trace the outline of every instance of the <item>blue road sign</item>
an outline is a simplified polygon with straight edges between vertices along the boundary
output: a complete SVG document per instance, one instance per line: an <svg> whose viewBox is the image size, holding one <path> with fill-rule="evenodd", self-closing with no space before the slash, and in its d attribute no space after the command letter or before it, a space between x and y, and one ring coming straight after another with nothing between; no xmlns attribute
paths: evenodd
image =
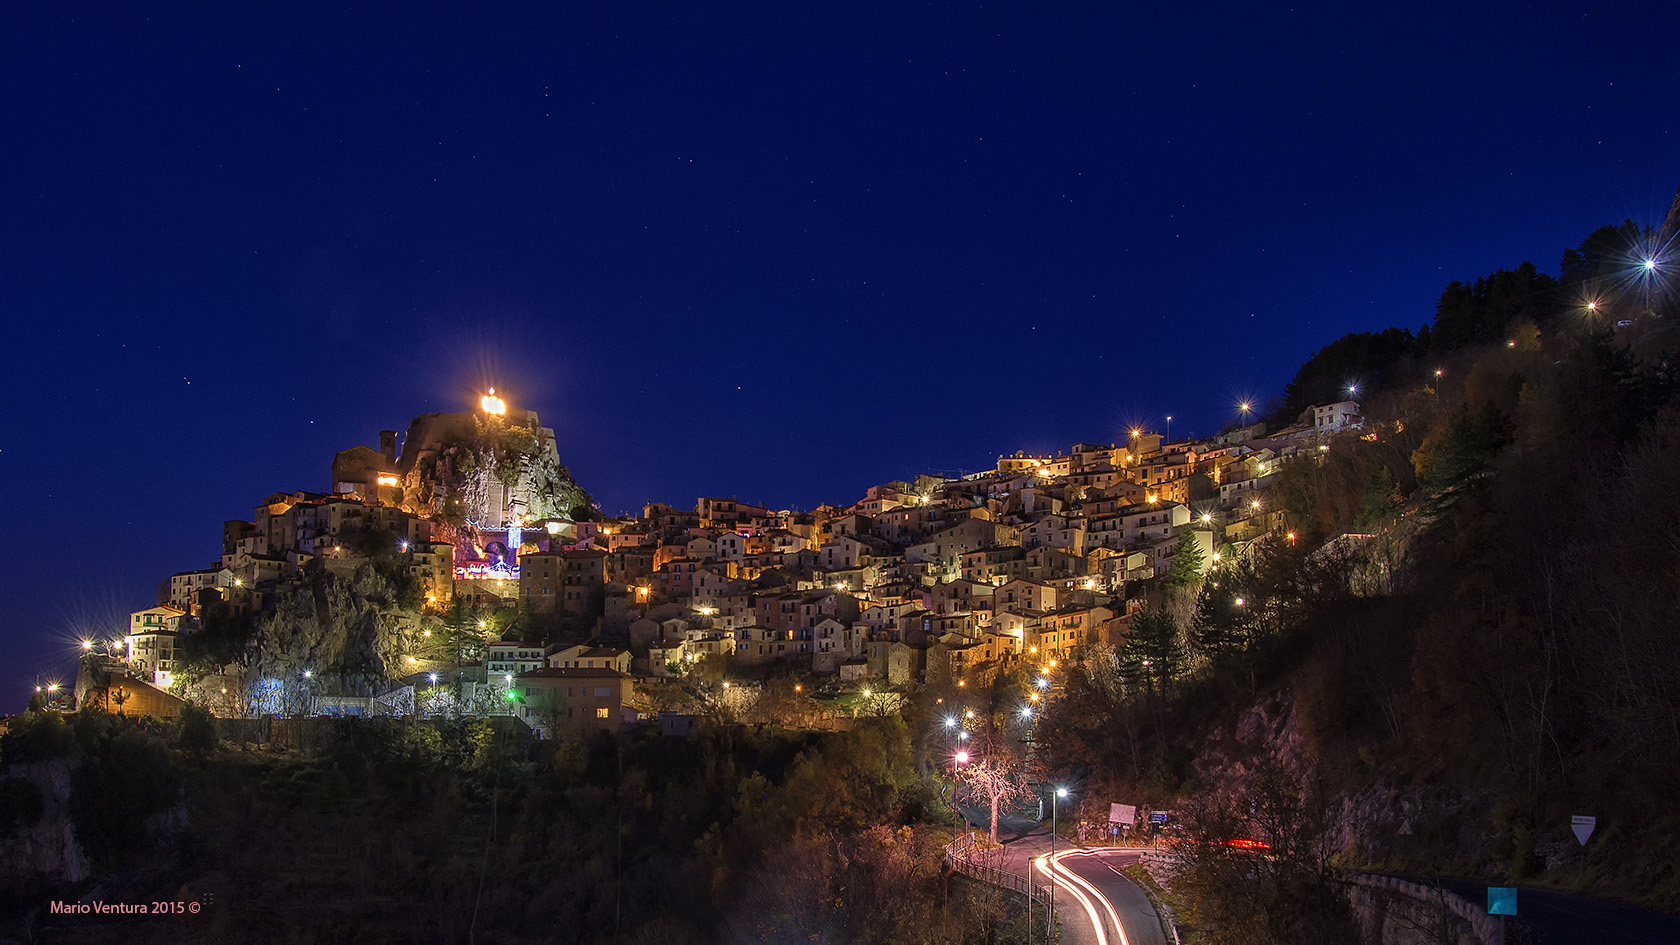
<svg viewBox="0 0 1680 945"><path fill-rule="evenodd" d="M1517 889L1509 887L1489 887L1487 914L1492 915L1517 915Z"/></svg>

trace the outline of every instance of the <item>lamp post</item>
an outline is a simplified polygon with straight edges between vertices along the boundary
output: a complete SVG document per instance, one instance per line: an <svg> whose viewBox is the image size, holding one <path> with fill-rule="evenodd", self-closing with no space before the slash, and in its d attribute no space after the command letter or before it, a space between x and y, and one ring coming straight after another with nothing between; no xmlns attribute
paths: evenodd
<svg viewBox="0 0 1680 945"><path fill-rule="evenodd" d="M1058 799L1067 795L1067 788L1057 786L1052 793L1052 829L1050 851L1050 860L1054 864L1055 852L1055 842L1057 838L1057 825ZM1054 929L1054 909L1055 885L1053 875L1051 879L1049 917L1047 923L1047 943L1052 942Z"/></svg>
<svg viewBox="0 0 1680 945"><path fill-rule="evenodd" d="M958 790L959 768L969 760L969 754L965 748L956 750L953 756L953 778L951 802L953 810L953 844L955 844L958 831L959 808L958 803Z"/></svg>
<svg viewBox="0 0 1680 945"><path fill-rule="evenodd" d="M955 717L946 717L944 721L947 737L947 751L953 755L953 781L951 791L951 803L953 810L953 844L955 844L958 831L958 826L956 800L956 765L955 758L954 733L957 723Z"/></svg>
<svg viewBox="0 0 1680 945"><path fill-rule="evenodd" d="M1027 864L1027 887L1026 891L1027 899L1026 905L1027 909L1027 945L1031 945L1033 922L1031 917L1033 896L1033 884L1032 875L1035 859L1029 858Z"/></svg>

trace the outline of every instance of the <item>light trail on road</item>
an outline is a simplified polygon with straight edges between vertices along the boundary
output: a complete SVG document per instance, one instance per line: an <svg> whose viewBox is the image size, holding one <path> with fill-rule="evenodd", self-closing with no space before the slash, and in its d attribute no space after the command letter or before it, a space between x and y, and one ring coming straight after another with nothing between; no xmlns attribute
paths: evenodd
<svg viewBox="0 0 1680 945"><path fill-rule="evenodd" d="M1058 864L1051 862L1049 869L1051 880L1077 899L1084 908L1095 931L1098 945L1108 945L1108 938L1098 910L1084 892L1063 880L1058 873ZM1122 931L1122 945L1127 945Z"/></svg>
<svg viewBox="0 0 1680 945"><path fill-rule="evenodd" d="M1111 902L1091 883L1061 864L1061 860L1068 856L1089 856L1093 854L1082 851L1062 851L1049 858L1049 869L1053 882L1077 898L1084 907L1095 928L1099 945L1107 945L1108 939L1102 918L1092 901L1092 897L1100 902L1118 933L1121 945L1129 945L1124 928Z"/></svg>

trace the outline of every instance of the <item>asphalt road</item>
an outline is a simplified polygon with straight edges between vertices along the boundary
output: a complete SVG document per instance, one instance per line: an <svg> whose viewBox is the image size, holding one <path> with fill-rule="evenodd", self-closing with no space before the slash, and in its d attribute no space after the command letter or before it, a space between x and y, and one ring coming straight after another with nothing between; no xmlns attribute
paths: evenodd
<svg viewBox="0 0 1680 945"><path fill-rule="evenodd" d="M1082 849L1064 842L1057 843L1057 862L1078 879L1059 875L1056 895L1057 911L1062 919L1064 945L1167 945L1158 916L1146 893L1117 870L1140 860L1139 850ZM1025 875L1029 859L1050 853L1050 832L1031 817L999 810L998 839L1004 843L1004 868ZM984 805L964 803L959 806L964 819L982 834L990 828L990 808Z"/></svg>
<svg viewBox="0 0 1680 945"><path fill-rule="evenodd" d="M1145 893L1134 883L1119 872L1119 868L1138 861L1140 854L1133 852L1090 851L1057 855L1060 866L1086 881L1107 904L1108 908L1098 907L1107 932L1109 945L1168 945L1156 912ZM1115 928L1116 919L1120 928Z"/></svg>
<svg viewBox="0 0 1680 945"><path fill-rule="evenodd" d="M1509 919L1508 942L1512 945L1673 945L1680 942L1680 916L1669 915L1610 901L1520 887L1517 900L1518 916ZM1406 876L1402 878L1421 883L1437 883L1474 904L1486 906L1487 885L1466 880Z"/></svg>

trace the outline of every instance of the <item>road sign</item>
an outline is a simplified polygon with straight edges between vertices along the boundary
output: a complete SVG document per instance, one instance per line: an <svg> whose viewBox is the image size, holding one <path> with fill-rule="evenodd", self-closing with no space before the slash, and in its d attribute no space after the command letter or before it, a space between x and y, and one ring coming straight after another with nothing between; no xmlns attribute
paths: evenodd
<svg viewBox="0 0 1680 945"><path fill-rule="evenodd" d="M1169 819L1169 812L1152 812L1150 815L1150 822L1153 824L1166 824Z"/></svg>
<svg viewBox="0 0 1680 945"><path fill-rule="evenodd" d="M1116 803L1111 803L1111 809L1110 822L1130 826L1134 825L1136 821L1136 806Z"/></svg>
<svg viewBox="0 0 1680 945"><path fill-rule="evenodd" d="M1517 889L1510 887L1488 887L1488 903L1487 914L1492 915L1517 915Z"/></svg>
<svg viewBox="0 0 1680 945"><path fill-rule="evenodd" d="M1580 844L1584 845L1596 827L1596 816L1574 815L1571 819L1571 827Z"/></svg>

